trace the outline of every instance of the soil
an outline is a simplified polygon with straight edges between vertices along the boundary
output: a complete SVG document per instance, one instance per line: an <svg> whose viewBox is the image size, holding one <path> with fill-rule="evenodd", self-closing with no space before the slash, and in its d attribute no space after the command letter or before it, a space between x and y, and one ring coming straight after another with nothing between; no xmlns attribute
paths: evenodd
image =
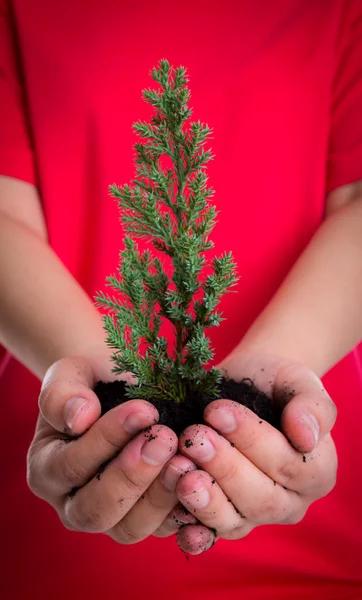
<svg viewBox="0 0 362 600"><path fill-rule="evenodd" d="M255 387L252 381L248 379L238 382L227 379L222 379L219 385L219 397L225 399L236 401L250 409L258 415L261 424L266 421L280 430L280 420L281 412L280 408L273 404L269 397ZM203 413L206 406L215 399L202 396L189 395L184 403L173 403L168 400L152 402L159 412L160 418L159 422L169 427L178 435L188 426L195 424L203 423ZM102 408L102 415L118 405L129 400L126 395L126 385L121 380L109 383L101 382L96 383L95 392L100 400Z"/></svg>

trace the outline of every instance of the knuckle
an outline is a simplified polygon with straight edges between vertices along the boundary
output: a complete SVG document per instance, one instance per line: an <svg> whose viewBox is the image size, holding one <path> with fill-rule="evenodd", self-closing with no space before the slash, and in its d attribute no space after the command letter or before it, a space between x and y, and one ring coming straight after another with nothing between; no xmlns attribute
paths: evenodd
<svg viewBox="0 0 362 600"><path fill-rule="evenodd" d="M106 524L103 515L93 506L89 506L82 502L81 502L77 505L73 505L68 512L67 517L67 522L73 530L91 533L98 533L103 532L106 528Z"/></svg>
<svg viewBox="0 0 362 600"><path fill-rule="evenodd" d="M293 459L281 464L278 469L276 480L280 481L283 485L287 485L294 481L298 478L300 471L300 460L303 460L301 455L299 461L299 456L295 456Z"/></svg>
<svg viewBox="0 0 362 600"><path fill-rule="evenodd" d="M31 445L29 449L27 454L26 465L27 468L26 475L27 484L31 490L36 484L35 478L34 475L35 475L34 464L35 459L33 445Z"/></svg>
<svg viewBox="0 0 362 600"><path fill-rule="evenodd" d="M121 522L109 532L109 535L118 543L122 545L129 545L134 544L142 540L144 538L139 534L134 531L125 523Z"/></svg>
<svg viewBox="0 0 362 600"><path fill-rule="evenodd" d="M275 501L269 500L267 504L262 508L261 515L259 515L259 523L263 523L270 524L279 522L284 518L286 510L287 510L285 506L282 506Z"/></svg>
<svg viewBox="0 0 362 600"><path fill-rule="evenodd" d="M122 473L122 477L125 485L128 490L131 494L137 494L142 493L145 487L147 487L143 475L135 470L130 470L124 469Z"/></svg>
<svg viewBox="0 0 362 600"><path fill-rule="evenodd" d="M53 437L52 438L38 439L35 437L30 446L27 454L26 463L26 479L29 489L37 496L43 499L57 495L59 488L59 473L58 464L59 452L61 448L61 441Z"/></svg>
<svg viewBox="0 0 362 600"><path fill-rule="evenodd" d="M231 461L229 464L222 462L218 469L218 473L214 475L217 482L221 488L227 487L237 475L237 468L235 464Z"/></svg>
<svg viewBox="0 0 362 600"><path fill-rule="evenodd" d="M34 470L31 465L28 465L27 470L26 477L26 481L29 488L34 495L40 498L44 497L42 486L40 484L39 479L35 471Z"/></svg>
<svg viewBox="0 0 362 600"><path fill-rule="evenodd" d="M29 488L33 494L40 498L44 499L46 495L44 492L44 482L43 469L41 466L38 455L33 444L32 444L29 449L27 456L26 467L26 481Z"/></svg>
<svg viewBox="0 0 362 600"><path fill-rule="evenodd" d="M59 514L59 515L61 522L65 529L69 530L70 531L78 531L78 529L74 526L72 524L67 517L63 514Z"/></svg>
<svg viewBox="0 0 362 600"><path fill-rule="evenodd" d="M60 464L61 475L67 486L71 489L79 486L87 480L87 475L86 468L82 466L82 465L71 460L70 461L68 457L64 456Z"/></svg>
<svg viewBox="0 0 362 600"><path fill-rule="evenodd" d="M299 491L304 496L315 499L321 498L331 492L335 486L337 479L338 459L336 449L333 441L330 435L323 440L320 449L311 454L310 467L309 475L305 480L304 484Z"/></svg>
<svg viewBox="0 0 362 600"><path fill-rule="evenodd" d="M105 443L112 452L117 453L120 451L121 447L119 436L115 436L114 428L110 427L108 418L103 420L99 421L99 433L103 444Z"/></svg>
<svg viewBox="0 0 362 600"><path fill-rule="evenodd" d="M227 540L236 540L244 538L251 532L252 528L251 524L245 521L243 524L233 528L228 531L222 531L217 530L217 535L221 538Z"/></svg>
<svg viewBox="0 0 362 600"><path fill-rule="evenodd" d="M163 511L170 508L168 505L167 499L160 497L152 487L145 493L145 498L146 498L151 508L158 512Z"/></svg>
<svg viewBox="0 0 362 600"><path fill-rule="evenodd" d="M289 513L280 523L283 524L291 525L300 523L303 519L306 513L306 509L297 509L299 510L294 510Z"/></svg>
<svg viewBox="0 0 362 600"><path fill-rule="evenodd" d="M169 529L166 527L161 527L154 532L153 532L152 536L159 538L164 538L169 537L173 535L177 532L179 528Z"/></svg>
<svg viewBox="0 0 362 600"><path fill-rule="evenodd" d="M28 461L27 467L26 478L27 484L32 493L39 497L40 492L40 489L38 477L32 463Z"/></svg>
<svg viewBox="0 0 362 600"><path fill-rule="evenodd" d="M258 525L277 522L278 518L280 512L274 503L269 500L267 503L250 508L247 512L247 516L250 521Z"/></svg>
<svg viewBox="0 0 362 600"><path fill-rule="evenodd" d="M270 524L283 522L290 509L290 500L280 496L278 488L274 487L265 494L264 498L261 498L260 502L249 509L247 513L248 518L254 523L259 525L264 524Z"/></svg>
<svg viewBox="0 0 362 600"><path fill-rule="evenodd" d="M245 453L251 448L255 445L255 443L259 438L259 432L258 432L254 430L249 430L251 431L248 431L247 435L240 435L240 439L238 441L237 445L239 452L244 453Z"/></svg>

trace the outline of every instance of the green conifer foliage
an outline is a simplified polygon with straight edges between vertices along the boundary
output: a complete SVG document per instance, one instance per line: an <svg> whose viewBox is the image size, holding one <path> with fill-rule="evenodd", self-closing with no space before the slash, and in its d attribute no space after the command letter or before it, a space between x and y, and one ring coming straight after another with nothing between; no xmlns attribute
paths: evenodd
<svg viewBox="0 0 362 600"><path fill-rule="evenodd" d="M114 289L116 296L100 293L96 298L98 305L107 309L104 321L108 344L113 350L114 372L118 374L127 371L135 375L139 384L128 386L129 398L166 399L182 402L187 394L198 393L217 398L220 373L215 367L208 370L204 366L213 358L213 351L204 329L221 324L222 316L216 309L221 298L237 281L234 262L231 253L226 253L206 264L205 253L214 246L209 236L215 225L216 210L210 200L215 192L207 185L206 165L213 157L210 149L205 149L205 144L211 134L211 129L200 121L187 123L193 111L187 105L190 98L186 70L183 66L173 69L167 60L162 60L150 73L153 80L159 84L159 90L147 89L142 92L144 100L155 108L155 113L150 122L137 121L132 127L142 141L135 144L136 177L130 185L110 186L110 193L117 200L125 233L124 248L121 252L118 273L107 278L107 285ZM162 332L162 325L166 319L170 322L175 335L175 342L171 351ZM140 251L135 238L144 238L158 251L158 256L166 255L164 260L154 256L150 250Z"/></svg>

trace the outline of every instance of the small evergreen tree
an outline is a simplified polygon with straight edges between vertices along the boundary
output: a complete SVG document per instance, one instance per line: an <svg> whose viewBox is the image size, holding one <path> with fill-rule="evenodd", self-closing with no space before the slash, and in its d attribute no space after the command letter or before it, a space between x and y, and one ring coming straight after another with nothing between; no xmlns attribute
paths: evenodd
<svg viewBox="0 0 362 600"><path fill-rule="evenodd" d="M220 324L222 317L216 308L223 294L236 283L235 265L231 253L226 253L206 265L205 252L214 246L209 236L215 224L216 208L209 202L214 192L207 184L206 165L213 157L210 150L204 147L212 130L200 121L187 123L192 113L187 104L191 96L185 67L173 69L167 60L161 60L150 74L162 89L147 89L142 92L144 100L155 108L155 113L150 122L137 121L133 126L135 132L143 141L135 144L136 177L130 185L110 186L110 194L117 199L125 232L124 249L120 254L119 273L107 278L107 284L117 292L117 297L102 293L97 296L98 305L107 309L104 321L108 344L113 350L114 372L118 374L127 371L134 374L139 383L128 387L129 398L166 399L182 402L188 394L194 393L217 397L220 372L214 368L207 370L203 366L214 357L209 340L205 335L205 329ZM145 238L158 251L167 257L163 261L147 250L141 252L134 238ZM170 349L161 329L165 319L171 323L175 335L174 346Z"/></svg>

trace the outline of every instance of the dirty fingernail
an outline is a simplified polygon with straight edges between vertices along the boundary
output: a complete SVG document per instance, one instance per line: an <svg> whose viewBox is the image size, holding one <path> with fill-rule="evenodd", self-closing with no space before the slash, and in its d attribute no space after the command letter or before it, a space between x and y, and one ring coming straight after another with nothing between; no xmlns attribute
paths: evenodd
<svg viewBox="0 0 362 600"><path fill-rule="evenodd" d="M141 451L141 455L144 461L151 465L160 465L166 462L172 455L174 451L174 447L170 441L163 440L163 439L156 436L150 436L145 442Z"/></svg>
<svg viewBox="0 0 362 600"><path fill-rule="evenodd" d="M234 415L228 410L221 408L213 413L213 423L216 429L224 433L230 433L236 429L237 425Z"/></svg>
<svg viewBox="0 0 362 600"><path fill-rule="evenodd" d="M319 425L316 419L312 414L306 413L301 416L300 419L308 428L310 431L313 437L315 447L318 443L320 430Z"/></svg>
<svg viewBox="0 0 362 600"><path fill-rule="evenodd" d="M133 435L139 432L147 427L155 421L149 416L143 413L130 413L125 420L123 426L127 433Z"/></svg>
<svg viewBox="0 0 362 600"><path fill-rule="evenodd" d="M187 455L192 457L193 459L201 461L206 462L210 460L214 457L215 453L215 449L213 445L210 440L206 438L197 438L191 441L187 439L184 445L184 450L187 450Z"/></svg>
<svg viewBox="0 0 362 600"><path fill-rule="evenodd" d="M176 489L176 486L183 472L177 468L172 465L169 465L164 472L161 477L161 481L165 488L173 493Z"/></svg>
<svg viewBox="0 0 362 600"><path fill-rule="evenodd" d="M73 430L74 425L76 420L80 413L85 408L88 403L86 399L79 397L72 397L66 404L64 410L64 420L66 425L68 429Z"/></svg>
<svg viewBox="0 0 362 600"><path fill-rule="evenodd" d="M183 496L183 500L190 506L194 508L204 508L209 504L210 500L210 496L209 491L204 487L199 488L201 489L196 490L192 493L185 496Z"/></svg>

